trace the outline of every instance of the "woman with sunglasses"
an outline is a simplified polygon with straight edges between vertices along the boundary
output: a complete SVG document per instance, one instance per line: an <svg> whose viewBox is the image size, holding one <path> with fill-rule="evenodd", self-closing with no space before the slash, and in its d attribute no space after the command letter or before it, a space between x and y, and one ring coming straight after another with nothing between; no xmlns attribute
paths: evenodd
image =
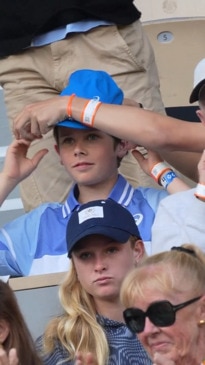
<svg viewBox="0 0 205 365"><path fill-rule="evenodd" d="M151 256L138 265L138 267L128 274L123 283L121 293L122 302L126 309L123 313L125 321L129 329L137 335L152 359L155 365L200 365L205 364L205 257L201 250L193 245L184 245L180 247L175 247L170 251L164 252Z"/></svg>

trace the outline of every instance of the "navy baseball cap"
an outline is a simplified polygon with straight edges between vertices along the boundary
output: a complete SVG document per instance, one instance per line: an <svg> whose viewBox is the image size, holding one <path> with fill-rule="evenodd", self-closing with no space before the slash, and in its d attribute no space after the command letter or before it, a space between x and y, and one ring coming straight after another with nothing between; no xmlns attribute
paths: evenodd
<svg viewBox="0 0 205 365"><path fill-rule="evenodd" d="M126 243L131 235L141 239L139 231L132 214L124 207L111 199L105 200L96 200L82 205L72 213L67 226L66 237L68 253L68 257L71 257L71 254L74 247L80 240L90 235L97 234L112 238L115 242Z"/></svg>
<svg viewBox="0 0 205 365"><path fill-rule="evenodd" d="M123 101L124 95L122 90L118 86L109 74L103 71L99 70L82 69L76 71L72 73L69 79L68 84L62 91L60 94L62 96L74 94L79 97L90 99L98 97L99 101L110 104L116 104L121 105ZM66 119L56 124L58 126L73 128L82 129L91 129L78 121Z"/></svg>

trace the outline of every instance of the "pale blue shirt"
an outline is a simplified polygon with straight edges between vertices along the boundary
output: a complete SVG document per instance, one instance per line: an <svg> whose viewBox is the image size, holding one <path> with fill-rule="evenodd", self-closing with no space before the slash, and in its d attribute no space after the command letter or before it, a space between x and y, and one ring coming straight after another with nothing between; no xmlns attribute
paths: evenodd
<svg viewBox="0 0 205 365"><path fill-rule="evenodd" d="M31 45L31 47L37 47L49 44L66 38L69 33L73 33L86 32L92 29L100 26L104 26L113 25L114 23L109 22L101 20L95 21L97 20L82 20L84 21L79 21L74 23L68 24L65 26L60 27L46 33L37 36L33 38Z"/></svg>

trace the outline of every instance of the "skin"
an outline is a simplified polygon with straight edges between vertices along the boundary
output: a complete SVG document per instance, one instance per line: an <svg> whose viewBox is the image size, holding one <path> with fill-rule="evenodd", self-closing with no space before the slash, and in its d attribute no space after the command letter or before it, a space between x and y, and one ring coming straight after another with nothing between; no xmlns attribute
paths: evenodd
<svg viewBox="0 0 205 365"><path fill-rule="evenodd" d="M106 133L96 130L82 130L63 127L59 129L59 145L56 149L60 156L60 159L65 168L79 186L80 194L78 198L80 202L84 202L95 199L106 198L117 180L118 173L116 161L118 157L123 158L130 147L134 146L123 139L114 150L113 144L113 138ZM161 161L160 157L156 152L148 151L148 156L144 157L136 150L132 153L138 161L143 170L149 175L152 168L155 164ZM168 188L168 192L173 193L182 190L187 190L189 187L182 181L178 178L175 178Z"/></svg>
<svg viewBox="0 0 205 365"><path fill-rule="evenodd" d="M122 313L123 309L119 296L121 284L126 274L134 267L135 263L139 261L144 254L144 246L141 240L137 240L133 249L129 241L123 244L113 241L111 238L100 235L93 235L86 237L78 243L77 248L72 252L72 257L79 281L84 289L93 297L97 313L117 321L123 321Z"/></svg>
<svg viewBox="0 0 205 365"><path fill-rule="evenodd" d="M61 163L79 186L79 194L78 198L79 202L84 203L96 199L106 198L117 180L118 173L117 166L117 157L122 157L128 152L123 143L119 144L114 150L114 145L113 138L106 134L97 130L93 131L89 131L67 128L60 128L59 133L59 146L55 148L59 154Z"/></svg>
<svg viewBox="0 0 205 365"><path fill-rule="evenodd" d="M48 151L47 149L43 149L38 152L30 159L26 156L30 144L31 143L22 139L18 140L14 140L8 148L2 172L0 174L0 206L8 195L14 188L19 182L31 174Z"/></svg>
<svg viewBox="0 0 205 365"><path fill-rule="evenodd" d="M8 355L4 348L2 344L5 342L9 335L10 331L9 324L3 319L1 319L0 322L0 365L16 365L19 363L17 354L16 349L12 348L9 350Z"/></svg>
<svg viewBox="0 0 205 365"><path fill-rule="evenodd" d="M61 127L59 131L60 138L59 145L54 147L59 155L61 163L79 186L79 195L78 200L82 203L97 199L106 199L117 180L118 173L117 164L117 158L123 158L127 152L129 148L133 148L133 145L124 140L115 147L113 138L106 133L96 130L83 130ZM3 169L0 175L0 205L2 204L10 192L14 189L16 185L34 171L43 157L48 153L48 149L43 149L38 152L30 159L26 155L31 142L21 139L12 142L7 151ZM149 175L153 166L157 163L161 161L161 157L155 152L149 150L147 156L143 156L136 149L133 154L144 171ZM181 190L187 190L189 187L182 181L176 177L167 189L169 193L174 193Z"/></svg>
<svg viewBox="0 0 205 365"><path fill-rule="evenodd" d="M205 131L200 124L186 122L128 105L116 105L102 104L98 110L95 120L94 126L99 129L109 134L132 141L149 149L167 150L169 151L180 150L201 151L204 145ZM32 139L39 138L44 134L46 134L57 122L66 119L66 108L69 100L69 96L57 96L42 102L27 105L18 116L14 120L13 131L17 139L18 138ZM81 120L81 114L85 104L86 99L75 97L72 102L72 115L75 120ZM124 122L129 120L129 124ZM197 139L198 144L194 143Z"/></svg>
<svg viewBox="0 0 205 365"><path fill-rule="evenodd" d="M150 355L153 360L155 365L160 365L164 364L171 365L199 365L203 357L201 351L204 346L203 342L204 338L199 323L200 319L205 317L205 295L200 300L180 310L176 314L176 321L172 326L166 327L156 327L147 317L146 319L144 331L138 334L138 337ZM149 293L144 293L143 298L136 298L136 301L132 305L145 311L146 311L151 302L162 300L167 300L174 304L178 304L188 300L197 295L188 292L181 294L175 292L170 295L164 295L160 292L156 290L150 291L149 289Z"/></svg>
<svg viewBox="0 0 205 365"><path fill-rule="evenodd" d="M124 277L145 254L143 241L139 240L136 241L134 247L132 247L130 241L123 244L113 241L111 238L100 235L93 235L86 237L77 244L72 254L73 263L74 263L79 280L83 288L93 296L94 302L98 313L106 317L119 321L123 321L122 313L124 309L119 298L120 288ZM99 365L92 353L83 354L79 352L76 355L75 365Z"/></svg>

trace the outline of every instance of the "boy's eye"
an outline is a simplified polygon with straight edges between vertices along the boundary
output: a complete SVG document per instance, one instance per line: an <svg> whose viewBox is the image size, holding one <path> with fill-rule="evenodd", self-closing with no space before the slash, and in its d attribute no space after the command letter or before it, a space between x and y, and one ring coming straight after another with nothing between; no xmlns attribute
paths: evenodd
<svg viewBox="0 0 205 365"><path fill-rule="evenodd" d="M89 139L87 140L95 140L99 138L100 137L96 134L89 134L87 138Z"/></svg>
<svg viewBox="0 0 205 365"><path fill-rule="evenodd" d="M63 139L62 142L64 144L72 144L73 142L73 138L69 137L67 137Z"/></svg>

